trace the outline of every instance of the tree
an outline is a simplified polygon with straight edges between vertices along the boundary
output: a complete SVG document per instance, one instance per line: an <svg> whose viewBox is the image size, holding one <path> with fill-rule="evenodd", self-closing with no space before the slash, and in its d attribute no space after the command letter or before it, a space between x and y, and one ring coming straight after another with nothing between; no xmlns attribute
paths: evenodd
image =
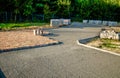
<svg viewBox="0 0 120 78"><path fill-rule="evenodd" d="M29 0L29 2L28 0L26 4L25 2L23 14L26 16L28 16L32 14L35 10L32 5L33 5L33 0Z"/></svg>
<svg viewBox="0 0 120 78"><path fill-rule="evenodd" d="M46 4L45 3L44 8L43 12L44 11L45 20L49 20L51 16L51 14L50 9L48 4Z"/></svg>
<svg viewBox="0 0 120 78"><path fill-rule="evenodd" d="M71 2L70 0L57 0L58 10L58 14L62 16L62 17L66 17L70 16L70 12Z"/></svg>

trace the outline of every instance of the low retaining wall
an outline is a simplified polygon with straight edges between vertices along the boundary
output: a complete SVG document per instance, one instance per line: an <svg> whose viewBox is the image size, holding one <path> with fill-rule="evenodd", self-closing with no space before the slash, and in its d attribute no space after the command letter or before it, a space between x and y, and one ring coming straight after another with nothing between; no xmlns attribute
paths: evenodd
<svg viewBox="0 0 120 78"><path fill-rule="evenodd" d="M118 22L116 21L107 21L95 20L83 20L83 23L86 23L99 25L112 26L117 26L118 24Z"/></svg>

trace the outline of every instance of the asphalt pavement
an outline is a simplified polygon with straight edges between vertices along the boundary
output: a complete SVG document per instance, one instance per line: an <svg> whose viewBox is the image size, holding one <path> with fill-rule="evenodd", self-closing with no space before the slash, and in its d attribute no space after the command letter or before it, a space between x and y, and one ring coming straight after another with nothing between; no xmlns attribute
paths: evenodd
<svg viewBox="0 0 120 78"><path fill-rule="evenodd" d="M67 26L55 29L48 29L50 30L47 30L54 34L48 36L46 36L59 41L62 42L61 44L57 45L28 49L20 50L16 51L12 51L8 52L0 53L0 78L120 78L120 57L118 56L92 49L84 47L84 46L77 45L76 40L84 39L93 37L98 35L100 30L101 30L102 26L90 25L78 23L73 23L71 26Z"/></svg>

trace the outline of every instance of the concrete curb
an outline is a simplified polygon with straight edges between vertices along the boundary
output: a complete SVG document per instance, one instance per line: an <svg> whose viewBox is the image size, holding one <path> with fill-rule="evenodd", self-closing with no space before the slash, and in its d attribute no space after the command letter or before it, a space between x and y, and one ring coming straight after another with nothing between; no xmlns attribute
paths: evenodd
<svg viewBox="0 0 120 78"><path fill-rule="evenodd" d="M77 42L77 44L85 47L97 50L103 52L115 55L120 56L120 54L112 52L113 51L109 51L98 48L86 45L79 42L79 40L75 41Z"/></svg>
<svg viewBox="0 0 120 78"><path fill-rule="evenodd" d="M37 48L44 47L48 46L61 44L61 42L56 42L52 43L40 45L30 46L21 47L8 49L2 50L0 50L0 53L8 52L13 51L21 50L30 49Z"/></svg>

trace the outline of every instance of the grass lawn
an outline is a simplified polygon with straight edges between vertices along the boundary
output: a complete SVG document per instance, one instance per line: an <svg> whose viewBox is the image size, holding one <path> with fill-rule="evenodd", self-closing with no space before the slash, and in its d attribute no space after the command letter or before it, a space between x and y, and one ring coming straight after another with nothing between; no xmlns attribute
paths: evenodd
<svg viewBox="0 0 120 78"><path fill-rule="evenodd" d="M32 26L44 26L49 24L47 23L0 23L0 29L3 30L9 30L19 28L26 28Z"/></svg>
<svg viewBox="0 0 120 78"><path fill-rule="evenodd" d="M115 52L120 53L120 41L119 40L105 39L98 39L100 38L96 39L92 41L91 41L88 43L86 44L88 45L100 48L104 49Z"/></svg>

